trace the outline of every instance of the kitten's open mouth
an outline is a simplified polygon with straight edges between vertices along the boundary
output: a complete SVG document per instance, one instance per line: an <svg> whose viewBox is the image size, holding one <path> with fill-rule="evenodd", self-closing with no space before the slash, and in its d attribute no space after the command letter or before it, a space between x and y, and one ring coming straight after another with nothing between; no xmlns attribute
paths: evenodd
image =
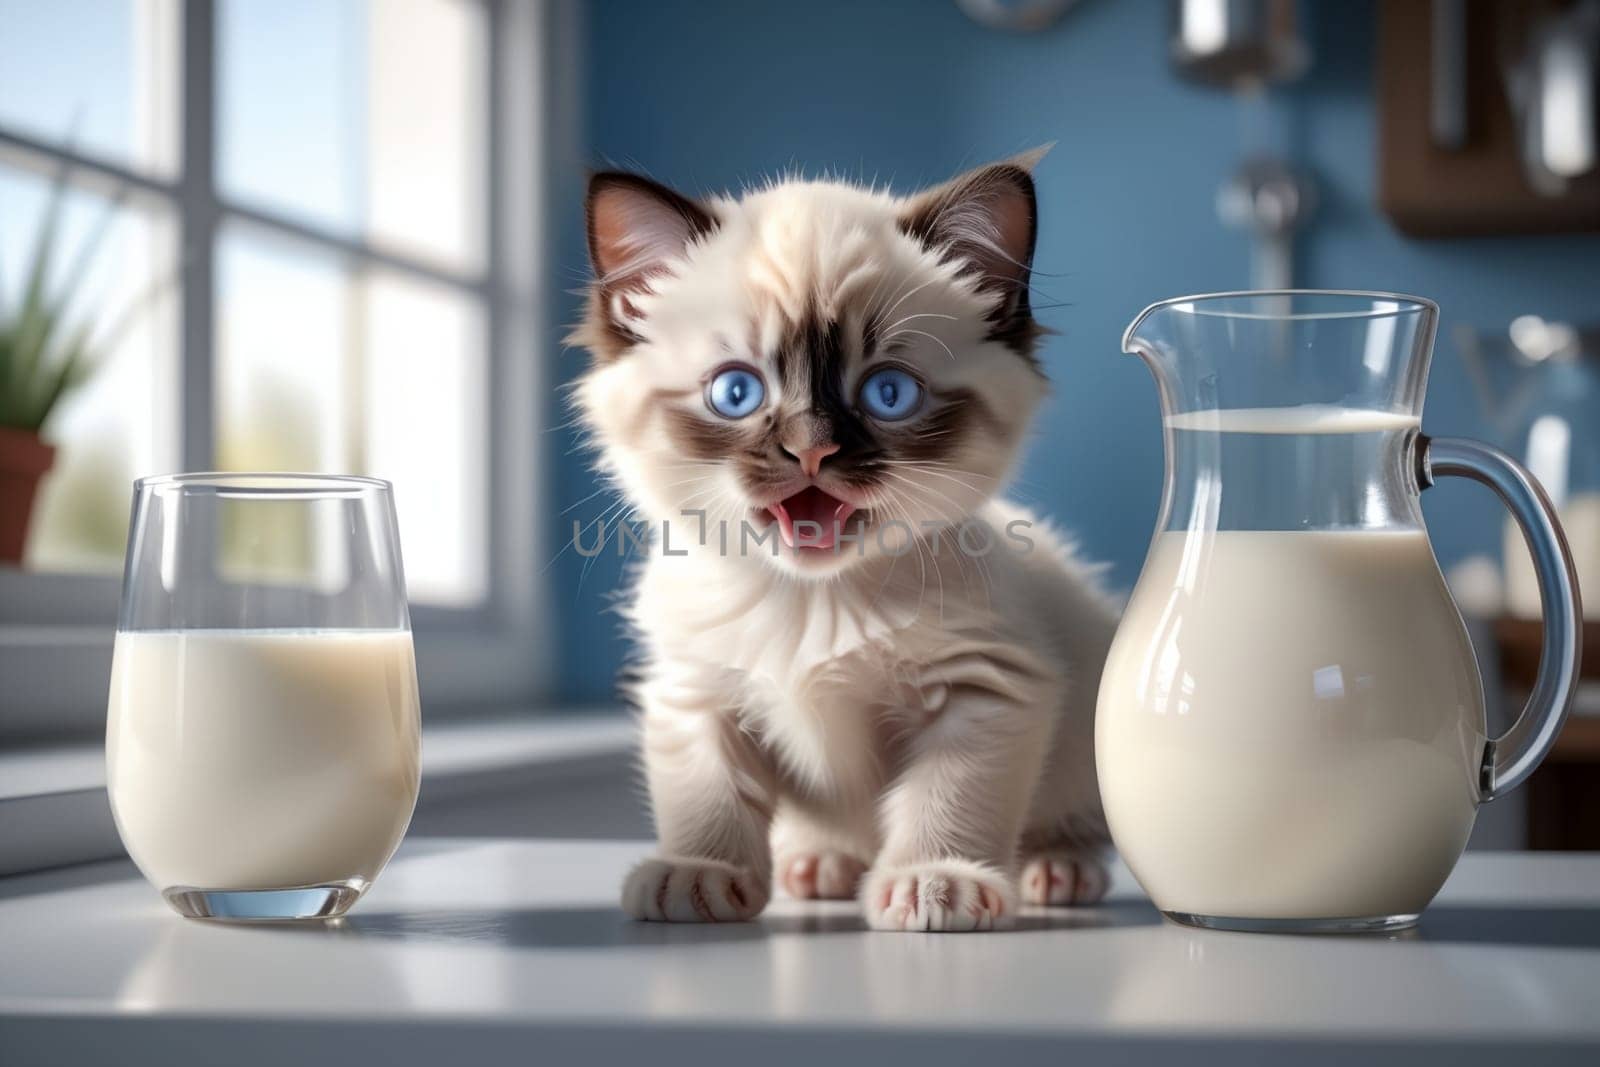
<svg viewBox="0 0 1600 1067"><path fill-rule="evenodd" d="M814 485L766 507L778 523L782 539L789 548L801 550L833 550L848 518L856 511L855 505L837 498Z"/></svg>

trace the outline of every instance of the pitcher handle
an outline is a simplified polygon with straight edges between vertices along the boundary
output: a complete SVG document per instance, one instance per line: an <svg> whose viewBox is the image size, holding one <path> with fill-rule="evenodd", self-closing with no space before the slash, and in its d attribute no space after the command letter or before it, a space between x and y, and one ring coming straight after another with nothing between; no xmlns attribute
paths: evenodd
<svg viewBox="0 0 1600 1067"><path fill-rule="evenodd" d="M1541 485L1526 469L1501 450L1471 439L1417 436L1417 478L1421 489L1433 486L1436 476L1463 476L1485 484L1494 491L1516 519L1533 558L1543 613L1543 638L1538 671L1532 693L1518 718L1501 737L1489 740L1485 748L1480 775L1480 798L1489 801L1519 786L1536 769L1556 741L1567 718L1579 678L1582 655L1582 609L1574 562L1554 507Z"/></svg>

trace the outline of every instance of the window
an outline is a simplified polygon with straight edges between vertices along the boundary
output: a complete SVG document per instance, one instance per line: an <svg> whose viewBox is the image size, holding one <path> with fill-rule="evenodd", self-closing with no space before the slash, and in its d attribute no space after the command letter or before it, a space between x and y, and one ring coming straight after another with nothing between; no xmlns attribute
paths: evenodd
<svg viewBox="0 0 1600 1067"><path fill-rule="evenodd" d="M133 478L176 469L350 471L394 481L425 694L440 704L528 701L544 676L535 633L539 546L533 543L535 420L542 407L535 359L537 194L540 10L503 0L86 0L46 4L0 1L0 307L17 307L42 225L56 217L49 291L67 295L65 325L92 324L93 372L52 411L40 434L57 452L35 498L21 565L0 562L0 735L58 731L64 722L99 720Z"/></svg>

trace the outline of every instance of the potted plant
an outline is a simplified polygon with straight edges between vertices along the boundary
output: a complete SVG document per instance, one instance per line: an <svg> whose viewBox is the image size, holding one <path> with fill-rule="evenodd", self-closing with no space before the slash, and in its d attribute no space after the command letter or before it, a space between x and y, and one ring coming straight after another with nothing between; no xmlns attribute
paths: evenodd
<svg viewBox="0 0 1600 1067"><path fill-rule="evenodd" d="M40 436L42 427L67 395L86 380L93 368L98 347L92 337L94 321L86 318L71 322L70 303L121 200L120 194L108 207L95 233L84 244L59 285L52 285L52 268L56 256L65 177L55 181L48 206L37 232L21 290L11 302L0 290L0 564L21 562L33 504L39 482L52 466L56 450Z"/></svg>

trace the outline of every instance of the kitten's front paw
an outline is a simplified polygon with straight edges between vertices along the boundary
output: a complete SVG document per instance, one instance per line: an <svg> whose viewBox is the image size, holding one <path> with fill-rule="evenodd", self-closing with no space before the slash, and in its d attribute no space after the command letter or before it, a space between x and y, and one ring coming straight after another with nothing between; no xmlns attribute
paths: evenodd
<svg viewBox="0 0 1600 1067"><path fill-rule="evenodd" d="M873 869L866 877L860 898L868 924L877 929L931 931L969 931L1001 928L1011 924L1016 908L1012 887L1003 874L988 865L962 860L945 860L901 867Z"/></svg>
<svg viewBox="0 0 1600 1067"><path fill-rule="evenodd" d="M847 900L853 898L867 868L865 863L848 853L826 850L817 852L791 853L778 857L777 866L782 887L790 896L801 899Z"/></svg>
<svg viewBox="0 0 1600 1067"><path fill-rule="evenodd" d="M749 920L759 914L768 901L769 890L765 882L752 872L716 860L673 857L653 857L643 861L630 872L625 881L622 893L622 909L631 917L638 920L677 922L725 922Z"/></svg>
<svg viewBox="0 0 1600 1067"><path fill-rule="evenodd" d="M1095 904L1102 899L1109 887L1109 874L1102 860L1095 854L1068 850L1037 852L1026 859L1022 869L1021 882L1023 901L1029 904L1066 906Z"/></svg>

